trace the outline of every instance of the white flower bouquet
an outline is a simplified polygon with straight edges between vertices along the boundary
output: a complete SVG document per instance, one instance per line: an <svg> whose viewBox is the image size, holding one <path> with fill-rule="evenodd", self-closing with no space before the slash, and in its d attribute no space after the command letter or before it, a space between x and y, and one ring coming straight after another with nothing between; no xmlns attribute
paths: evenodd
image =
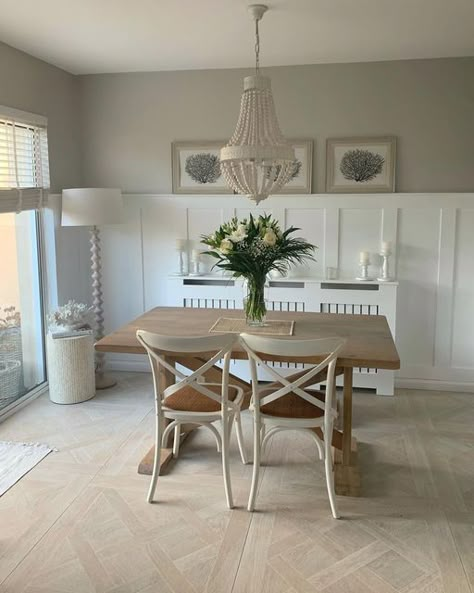
<svg viewBox="0 0 474 593"><path fill-rule="evenodd" d="M248 323L254 325L262 325L265 319L266 311L264 295L264 288L267 274L272 271L285 275L290 265L309 259L314 259L313 253L316 247L304 239L290 236L300 229L291 226L288 230L282 231L277 221L269 215L260 215L257 219L250 215L249 219L239 220L235 217L228 222L221 225L215 233L201 236L201 242L212 248L203 254L218 259L214 266L223 270L231 272L233 277L244 277L247 282L247 298L245 302L245 310Z"/></svg>

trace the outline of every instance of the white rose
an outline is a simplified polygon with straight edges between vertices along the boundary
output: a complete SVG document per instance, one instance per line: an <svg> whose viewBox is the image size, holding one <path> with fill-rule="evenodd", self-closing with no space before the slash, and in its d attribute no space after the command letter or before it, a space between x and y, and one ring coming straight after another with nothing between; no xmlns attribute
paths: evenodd
<svg viewBox="0 0 474 593"><path fill-rule="evenodd" d="M220 244L219 248L222 254L228 254L233 248L233 244L231 240L227 239L223 239Z"/></svg>
<svg viewBox="0 0 474 593"><path fill-rule="evenodd" d="M273 247L276 243L277 239L277 237L273 230L267 230L263 238L263 242L268 245Z"/></svg>

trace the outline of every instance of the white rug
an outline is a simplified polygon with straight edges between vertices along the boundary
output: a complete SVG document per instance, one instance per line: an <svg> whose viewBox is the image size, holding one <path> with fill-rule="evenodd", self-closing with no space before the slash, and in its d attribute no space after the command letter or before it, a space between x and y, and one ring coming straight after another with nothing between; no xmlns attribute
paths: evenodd
<svg viewBox="0 0 474 593"><path fill-rule="evenodd" d="M44 444L36 443L21 443L0 441L0 497L53 450L53 449Z"/></svg>

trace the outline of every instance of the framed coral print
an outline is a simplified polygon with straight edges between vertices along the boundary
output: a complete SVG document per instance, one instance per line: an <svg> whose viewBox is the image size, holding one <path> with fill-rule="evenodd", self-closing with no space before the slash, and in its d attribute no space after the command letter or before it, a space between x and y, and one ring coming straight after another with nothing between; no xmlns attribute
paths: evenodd
<svg viewBox="0 0 474 593"><path fill-rule="evenodd" d="M223 141L181 141L172 143L172 183L173 193L180 194L228 194L233 192L226 184L220 170L220 149L227 143Z"/></svg>
<svg viewBox="0 0 474 593"><path fill-rule="evenodd" d="M383 137L351 138L336 138L327 140L326 165L326 191L332 193L348 193L391 192L395 191L395 174L396 138L391 136Z"/></svg>

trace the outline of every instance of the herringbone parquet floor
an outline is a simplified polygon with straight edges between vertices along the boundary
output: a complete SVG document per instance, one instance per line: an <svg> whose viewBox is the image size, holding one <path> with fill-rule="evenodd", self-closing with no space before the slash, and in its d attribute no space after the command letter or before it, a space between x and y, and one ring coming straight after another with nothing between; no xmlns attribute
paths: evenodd
<svg viewBox="0 0 474 593"><path fill-rule="evenodd" d="M204 430L195 431L182 448L180 459L158 483L158 504L150 505L144 501L149 478L137 475L137 463L150 446L153 425L151 384L149 375L120 374L118 386L79 406L57 406L42 397L0 425L0 440L44 441L58 448L0 499L0 592L5 593L387 593L466 593L474 591L474 395L400 390L394 399L359 393L355 394L355 432L360 441L363 497L338 499L343 520L332 520L324 486L323 471L312 442L304 436L285 432L275 437L266 455L256 513L250 515L245 509L252 466L242 466L237 455L234 436L232 472L237 509L229 512L225 507L221 470L212 435ZM250 452L250 426L247 418L247 445Z"/></svg>

